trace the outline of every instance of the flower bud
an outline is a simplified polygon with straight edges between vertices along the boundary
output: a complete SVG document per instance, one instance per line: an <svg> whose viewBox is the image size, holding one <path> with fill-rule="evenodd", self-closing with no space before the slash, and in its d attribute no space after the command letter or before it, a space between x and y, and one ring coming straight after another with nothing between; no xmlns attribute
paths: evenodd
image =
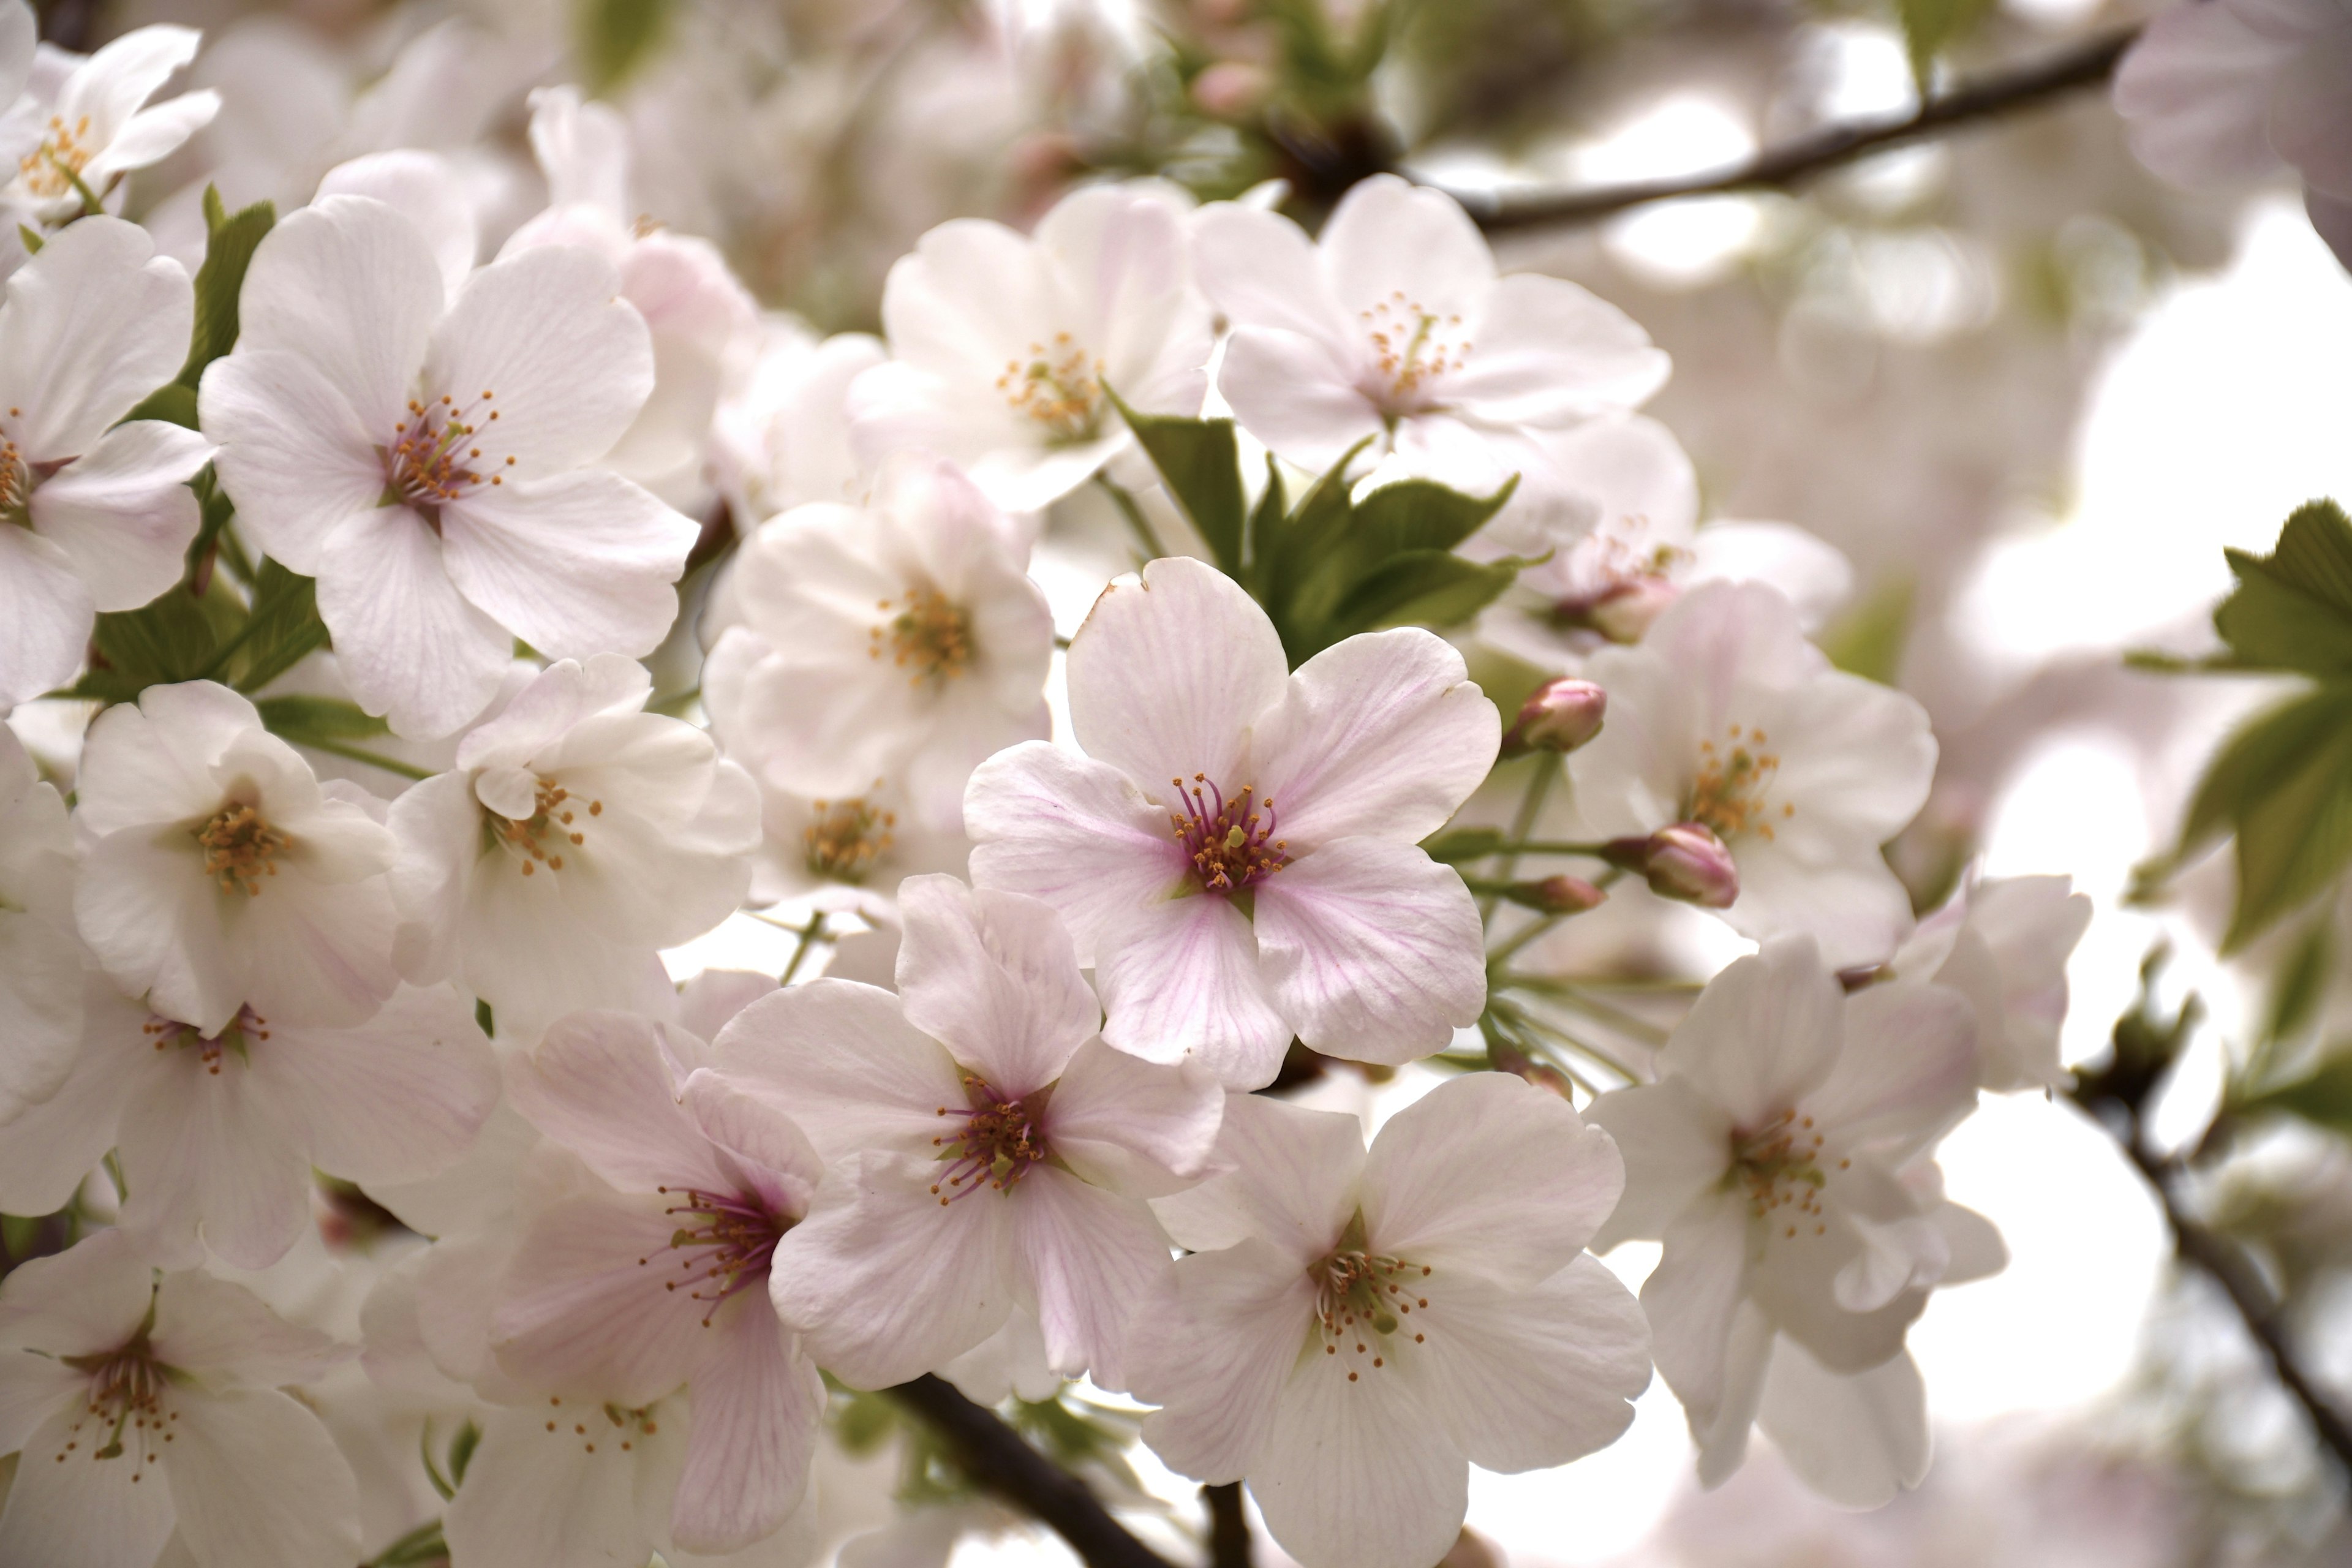
<svg viewBox="0 0 2352 1568"><path fill-rule="evenodd" d="M1606 901L1606 892L1588 880L1562 873L1540 879L1514 883L1503 890L1503 896L1511 902L1547 914L1566 915L1585 912Z"/></svg>
<svg viewBox="0 0 2352 1568"><path fill-rule="evenodd" d="M1654 893L1714 909L1728 908L1738 899L1739 889L1738 868L1728 850L1710 827L1696 822L1681 822L1658 830L1645 838L1612 842L1607 857L1612 862L1640 872Z"/></svg>
<svg viewBox="0 0 2352 1568"><path fill-rule="evenodd" d="M1237 119L1254 110L1267 96L1273 79L1264 68L1244 62L1224 59L1208 67L1193 79L1191 91L1195 102L1203 113L1218 119Z"/></svg>
<svg viewBox="0 0 2352 1568"><path fill-rule="evenodd" d="M1662 575L1645 574L1623 583L1591 605L1583 616L1588 626L1612 642L1630 645L1640 641L1653 623L1680 596L1681 588Z"/></svg>
<svg viewBox="0 0 2352 1568"><path fill-rule="evenodd" d="M1590 681L1564 677L1547 682L1524 701L1515 724L1503 742L1502 755L1513 758L1538 749L1565 752L1581 747L1601 730L1608 699L1602 688Z"/></svg>

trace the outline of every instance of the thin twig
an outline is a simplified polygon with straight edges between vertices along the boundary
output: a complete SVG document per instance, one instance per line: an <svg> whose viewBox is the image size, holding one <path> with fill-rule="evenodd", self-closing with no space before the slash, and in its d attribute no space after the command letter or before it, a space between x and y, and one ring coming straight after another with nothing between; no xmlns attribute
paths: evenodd
<svg viewBox="0 0 2352 1568"><path fill-rule="evenodd" d="M2105 81L2140 31L2137 26L2110 31L2011 70L1990 73L1925 101L1908 116L1833 123L1762 152L1748 163L1717 174L1641 181L1588 189L1499 197L1467 193L1459 197L1472 216L1489 233L1591 221L1648 203L1681 197L1793 186L1871 153L2003 116Z"/></svg>
<svg viewBox="0 0 2352 1568"><path fill-rule="evenodd" d="M928 1374L885 1391L931 1426L944 1440L971 1480L1022 1509L1055 1531L1089 1568L1171 1568L1167 1563L1116 1521L1083 1481L1055 1465L1001 1418L934 1374Z"/></svg>
<svg viewBox="0 0 2352 1568"><path fill-rule="evenodd" d="M1253 1561L1251 1536L1239 1483L1202 1486L1201 1493L1210 1519L1209 1568L1252 1568Z"/></svg>
<svg viewBox="0 0 2352 1568"><path fill-rule="evenodd" d="M798 941L789 962L779 979L779 988L790 985L812 950L825 935L826 917L824 911L819 910L812 914L806 923L796 929Z"/></svg>
<svg viewBox="0 0 2352 1568"><path fill-rule="evenodd" d="M1110 497L1145 552L1145 562L1164 558L1168 552L1135 496L1105 471L1097 470L1093 477L1095 481Z"/></svg>

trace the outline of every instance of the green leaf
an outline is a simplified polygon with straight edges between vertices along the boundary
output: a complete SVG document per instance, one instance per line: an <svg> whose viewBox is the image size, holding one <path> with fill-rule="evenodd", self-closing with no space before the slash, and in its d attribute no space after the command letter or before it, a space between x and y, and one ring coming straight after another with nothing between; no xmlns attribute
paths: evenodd
<svg viewBox="0 0 2352 1568"><path fill-rule="evenodd" d="M198 429L198 408L196 394L192 385L175 380L150 394L125 415L121 423L142 420L162 420L191 429Z"/></svg>
<svg viewBox="0 0 2352 1568"><path fill-rule="evenodd" d="M1230 419L1204 420L1136 413L1112 394L1112 400L1169 489L1210 548L1220 569L1238 578L1242 568L1245 498L1239 471L1234 422Z"/></svg>
<svg viewBox="0 0 2352 1568"><path fill-rule="evenodd" d="M230 215L226 210L215 187L208 186L203 204L208 232L206 256L196 275L194 327L188 356L175 380L183 386L194 389L207 365L231 350L239 332L239 300L244 280L255 250L275 225L275 205L264 200Z"/></svg>
<svg viewBox="0 0 2352 1568"><path fill-rule="evenodd" d="M2336 1055L2306 1077L2253 1096L2235 1109L2242 1113L2270 1111L2286 1113L2338 1132L2352 1136L2352 1053Z"/></svg>
<svg viewBox="0 0 2352 1568"><path fill-rule="evenodd" d="M2174 858L2183 858L2246 816L2301 761L2326 745L2330 737L2352 723L2352 689L2325 687L2256 714L2234 731L2208 766L2189 807Z"/></svg>
<svg viewBox="0 0 2352 1568"><path fill-rule="evenodd" d="M2333 500L2320 500L2301 506L2284 523L2273 553L2265 557L2231 550L2224 552L2238 581L2236 590L2214 611L2214 625L2242 668L2292 670L2320 677L2352 672L2352 522Z"/></svg>
<svg viewBox="0 0 2352 1568"><path fill-rule="evenodd" d="M2203 781L2190 816L2191 828L2224 812L2236 831L2237 899L2221 952L2237 952L2271 924L2327 887L2352 859L2352 686L2331 684L2264 716L2231 742ZM2235 791L2225 799L2219 789Z"/></svg>
<svg viewBox="0 0 2352 1568"><path fill-rule="evenodd" d="M370 738L389 733L385 719L369 715L347 700L303 694L290 694L260 699L255 704L267 730L292 742L304 743L319 741L346 741Z"/></svg>
<svg viewBox="0 0 2352 1568"><path fill-rule="evenodd" d="M46 241L37 231L21 222L18 226L20 240L28 256L37 255L44 247Z"/></svg>
<svg viewBox="0 0 2352 1568"><path fill-rule="evenodd" d="M578 53L584 84L592 96L607 96L655 54L669 31L672 0L578 0L575 15Z"/></svg>
<svg viewBox="0 0 2352 1568"><path fill-rule="evenodd" d="M1360 556L1380 560L1408 551L1448 552L1467 539L1506 505L1518 485L1516 476L1490 497L1477 498L1425 479L1410 479L1381 486L1367 494L1355 507L1349 532L1349 548Z"/></svg>
<svg viewBox="0 0 2352 1568"><path fill-rule="evenodd" d="M448 1452L448 1475L453 1485L462 1485L471 1460L482 1436L481 1427L469 1417L460 1427L450 1442Z"/></svg>
<svg viewBox="0 0 2352 1568"><path fill-rule="evenodd" d="M2329 917L2314 920L2271 981L2262 1039L2270 1043L2293 1038L2315 1018L2334 966L2334 921Z"/></svg>
<svg viewBox="0 0 2352 1568"><path fill-rule="evenodd" d="M1898 676L1911 625L1916 586L1907 576L1885 580L1825 629L1820 644L1835 668L1882 684L1893 685Z"/></svg>
<svg viewBox="0 0 2352 1568"><path fill-rule="evenodd" d="M98 615L93 637L96 655L92 668L73 689L73 695L114 702L131 700L147 686L198 679L215 655L218 641L213 623L201 602L176 587L138 610Z"/></svg>
<svg viewBox="0 0 2352 1568"><path fill-rule="evenodd" d="M1896 0L1896 8L1913 72L1923 97L1927 96L1932 81L1934 61L1969 32L1991 8L1990 0Z"/></svg>
<svg viewBox="0 0 2352 1568"><path fill-rule="evenodd" d="M328 634L315 605L315 580L290 572L272 558L263 560L255 584L250 616L237 640L244 667L234 683L239 690L249 693L261 689L327 641Z"/></svg>
<svg viewBox="0 0 2352 1568"><path fill-rule="evenodd" d="M1532 563L1515 557L1489 563L1473 562L1442 550L1413 550L1393 554L1351 589L1328 629L1340 637L1406 624L1446 628L1465 623L1510 586L1520 570Z"/></svg>

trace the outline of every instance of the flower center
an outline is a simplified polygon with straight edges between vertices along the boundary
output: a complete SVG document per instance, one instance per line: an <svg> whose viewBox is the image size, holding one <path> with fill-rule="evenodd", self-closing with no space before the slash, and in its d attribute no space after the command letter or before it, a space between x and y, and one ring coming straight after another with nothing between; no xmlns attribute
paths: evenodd
<svg viewBox="0 0 2352 1568"><path fill-rule="evenodd" d="M1744 729L1736 723L1729 727L1727 743L1720 749L1714 741L1701 741L1701 763L1684 812L1684 819L1704 823L1727 843L1740 834L1753 832L1769 841L1774 837L1773 817L1784 819L1795 815L1794 804L1781 802L1776 812L1767 797L1781 760L1765 748L1768 737L1759 727Z"/></svg>
<svg viewBox="0 0 2352 1568"><path fill-rule="evenodd" d="M482 484L502 485L504 468L514 466L514 457L486 458L479 440L484 430L500 418L500 411L488 407L496 394L486 388L478 402L460 407L448 394L433 400L409 402L407 417L396 426L391 445L381 448L386 484L378 505L408 505L420 510L437 526L437 508L469 494Z"/></svg>
<svg viewBox="0 0 2352 1568"><path fill-rule="evenodd" d="M963 1116L964 1123L959 1133L937 1136L931 1141L946 1168L929 1189L943 1205L984 1187L1008 1193L1030 1167L1047 1158L1043 1115L1051 1087L1021 1099L1008 1099L975 1075L962 1076L969 1101L967 1109L940 1107L939 1117Z"/></svg>
<svg viewBox="0 0 2352 1568"><path fill-rule="evenodd" d="M249 1040L266 1041L271 1037L265 1019L247 1005L215 1036L205 1037L195 1026L153 1014L142 1026L142 1033L152 1039L158 1053L176 1047L194 1048L211 1076L220 1075L224 1056L233 1053L242 1060L247 1055Z"/></svg>
<svg viewBox="0 0 2352 1568"><path fill-rule="evenodd" d="M577 1406L566 1412L562 1397L551 1395L548 1402L551 1414L544 1422L547 1434L565 1435L582 1443L585 1453L595 1454L599 1441L615 1445L621 1453L632 1452L637 1442L658 1432L654 1407L628 1407L607 1402L596 1407Z"/></svg>
<svg viewBox="0 0 2352 1568"><path fill-rule="evenodd" d="M1391 415L1423 411L1435 401L1435 384L1442 377L1463 370L1472 347L1459 315L1440 316L1397 290L1387 300L1359 312L1372 348L1376 385L1370 389L1375 400Z"/></svg>
<svg viewBox="0 0 2352 1568"><path fill-rule="evenodd" d="M869 629L869 656L879 662L887 651L896 668L910 669L909 684L919 687L930 679L943 684L964 673L971 662L973 651L969 614L960 605L936 591L909 586L898 600L877 600L877 609L890 619Z"/></svg>
<svg viewBox="0 0 2352 1568"><path fill-rule="evenodd" d="M1785 1226L1785 1237L1795 1238L1803 1226L1810 1223L1816 1236L1826 1232L1820 1198L1827 1179L1820 1163L1824 1139L1811 1117L1786 1110L1758 1132L1733 1134L1730 1180L1746 1187L1752 1217ZM1840 1169L1847 1168L1851 1161L1841 1161Z"/></svg>
<svg viewBox="0 0 2352 1568"><path fill-rule="evenodd" d="M173 1440L178 1413L168 1408L171 1372L155 1360L148 1340L152 1316L128 1342L113 1351L58 1358L62 1364L89 1377L83 1408L67 1430L53 1462L62 1465L79 1458L104 1462L129 1456L132 1459L131 1483L142 1480L145 1466L157 1462L161 1449Z"/></svg>
<svg viewBox="0 0 2352 1568"><path fill-rule="evenodd" d="M538 778L532 815L521 819L509 818L484 810L485 837L507 849L519 862L522 876L531 876L541 864L555 873L564 868L563 847L584 845L584 826L574 826L580 810L566 787L543 775ZM601 800L591 800L584 808L590 817L600 816L604 808Z"/></svg>
<svg viewBox="0 0 2352 1568"><path fill-rule="evenodd" d="M253 805L232 802L191 833L203 851L205 873L225 892L242 892L249 898L258 894L262 879L276 876L276 857L291 843L288 837L273 828Z"/></svg>
<svg viewBox="0 0 2352 1568"><path fill-rule="evenodd" d="M895 813L878 809L859 797L830 804L821 799L813 803L815 817L803 832L805 865L813 874L828 879L854 884L861 882L878 858L887 854L894 845Z"/></svg>
<svg viewBox="0 0 2352 1568"><path fill-rule="evenodd" d="M1196 773L1190 786L1182 779L1171 779L1181 812L1170 812L1173 834L1187 851L1202 890L1223 893L1237 891L1270 878L1293 860L1286 851L1286 840L1275 838L1278 825L1273 797L1256 800L1254 785L1246 784L1231 801L1202 773Z"/></svg>
<svg viewBox="0 0 2352 1568"><path fill-rule="evenodd" d="M27 192L39 198L56 198L76 190L80 173L97 150L87 142L91 126L88 116L80 116L69 126L61 117L52 115L40 145L20 158L19 172Z"/></svg>
<svg viewBox="0 0 2352 1568"><path fill-rule="evenodd" d="M1415 1310L1427 1311L1431 1301L1417 1293L1418 1282L1433 1274L1431 1267L1370 1251L1364 1242L1362 1220L1360 1215L1350 1222L1339 1248L1307 1269L1316 1289L1316 1327L1325 1355L1349 1355L1349 1382L1359 1381L1362 1371L1385 1369L1408 1325L1406 1321ZM1412 1343L1425 1342L1425 1329L1413 1328Z"/></svg>
<svg viewBox="0 0 2352 1568"><path fill-rule="evenodd" d="M995 384L1013 412L1043 426L1052 444L1072 444L1092 438L1097 432L1104 401L1100 379L1105 362L1089 356L1068 332L1056 332L1051 345L1033 342L1025 359L1009 359Z"/></svg>
<svg viewBox="0 0 2352 1568"><path fill-rule="evenodd" d="M708 1328L720 1305L732 1295L757 1287L764 1289L773 1249L792 1223L773 1214L755 1195L662 1187L657 1192L680 1199L663 1212L682 1218L667 1248L677 1256L682 1277L664 1281L667 1292L687 1288L691 1298L709 1303L701 1321ZM639 1267L650 1266L651 1257L638 1258Z"/></svg>

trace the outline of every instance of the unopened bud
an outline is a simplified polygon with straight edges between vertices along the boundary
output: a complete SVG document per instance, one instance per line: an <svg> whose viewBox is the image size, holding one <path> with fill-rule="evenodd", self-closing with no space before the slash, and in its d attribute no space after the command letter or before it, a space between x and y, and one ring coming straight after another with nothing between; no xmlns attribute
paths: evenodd
<svg viewBox="0 0 2352 1568"><path fill-rule="evenodd" d="M1211 65L1193 79L1191 91L1196 104L1204 113L1218 119L1235 119L1252 111L1265 100L1272 85L1272 78L1264 68L1244 62L1228 60Z"/></svg>
<svg viewBox="0 0 2352 1568"><path fill-rule="evenodd" d="M1583 614L1587 625L1612 642L1630 645L1640 641L1655 620L1680 597L1680 588L1663 575L1644 574L1619 585L1591 604Z"/></svg>
<svg viewBox="0 0 2352 1568"><path fill-rule="evenodd" d="M1658 830L1646 837L1612 841L1603 855L1611 863L1643 875L1654 893L1714 909L1727 909L1736 901L1739 889L1738 868L1730 853L1714 831L1700 822L1683 822Z"/></svg>
<svg viewBox="0 0 2352 1568"><path fill-rule="evenodd" d="M1601 730L1607 704L1606 691L1594 682L1564 677L1548 682L1525 700L1514 726L1503 741L1502 755L1513 758L1538 749L1565 752L1580 748Z"/></svg>
<svg viewBox="0 0 2352 1568"><path fill-rule="evenodd" d="M1562 873L1537 880L1515 883L1503 889L1503 897L1514 903L1546 914L1565 915L1585 912L1606 901L1606 892L1588 880Z"/></svg>

